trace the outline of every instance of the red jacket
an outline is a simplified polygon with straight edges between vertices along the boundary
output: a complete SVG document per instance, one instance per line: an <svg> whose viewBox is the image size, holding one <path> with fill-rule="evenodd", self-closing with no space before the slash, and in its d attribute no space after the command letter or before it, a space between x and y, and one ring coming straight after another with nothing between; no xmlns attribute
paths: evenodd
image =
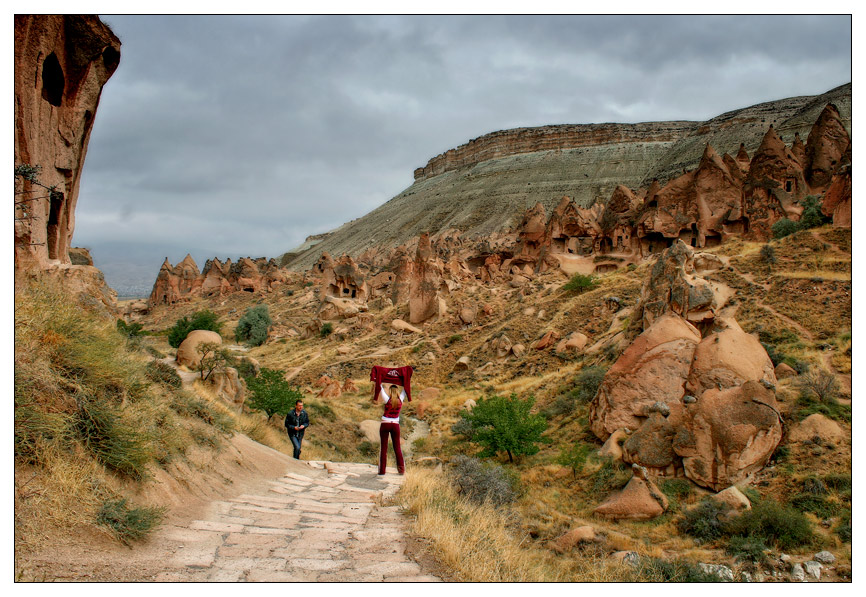
<svg viewBox="0 0 866 597"><path fill-rule="evenodd" d="M394 367L389 367L373 366L371 370L371 376L370 378L373 383L373 401L377 401L382 383L390 383L399 385L403 387L406 394L407 400L411 402L411 394L410 381L413 370L412 366Z"/></svg>

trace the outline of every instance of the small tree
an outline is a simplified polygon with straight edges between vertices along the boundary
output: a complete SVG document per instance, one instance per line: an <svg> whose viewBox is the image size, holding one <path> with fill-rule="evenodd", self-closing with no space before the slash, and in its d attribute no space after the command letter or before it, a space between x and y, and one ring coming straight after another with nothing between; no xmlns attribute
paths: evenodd
<svg viewBox="0 0 866 597"><path fill-rule="evenodd" d="M219 333L221 328L221 324L218 320L218 316L214 313L208 310L203 310L193 314L191 318L185 316L177 320L175 324L168 332L168 343L174 348L178 348L191 331L196 330L207 330Z"/></svg>
<svg viewBox="0 0 866 597"><path fill-rule="evenodd" d="M774 223L771 228L772 233L774 238L778 239L783 238L800 230L801 228L800 224L789 219L783 218Z"/></svg>
<svg viewBox="0 0 866 597"><path fill-rule="evenodd" d="M593 275L574 274L570 280L563 287L564 290L573 291L580 293L594 289L598 284L597 279Z"/></svg>
<svg viewBox="0 0 866 597"><path fill-rule="evenodd" d="M761 248L759 254L761 261L768 265L774 265L777 261L774 248L771 244L764 244Z"/></svg>
<svg viewBox="0 0 866 597"><path fill-rule="evenodd" d="M202 381L206 381L213 372L226 366L230 356L226 349L222 349L218 343L210 342L205 342L197 345L196 350L200 357L200 361L198 368Z"/></svg>
<svg viewBox="0 0 866 597"><path fill-rule="evenodd" d="M578 442L562 450L556 460L557 464L570 467L572 469L573 475L576 479L578 470L582 470L587 458L594 448L592 445Z"/></svg>
<svg viewBox="0 0 866 597"><path fill-rule="evenodd" d="M269 417L276 413L286 415L294 407L297 400L304 399L298 388L289 386L282 371L265 368L262 368L258 377L246 379L248 389L251 393L251 397L246 403L252 408L264 411Z"/></svg>
<svg viewBox="0 0 866 597"><path fill-rule="evenodd" d="M502 451L507 453L510 463L515 455L531 455L540 451L536 443L543 442L542 434L548 426L543 415L529 413L535 402L533 395L524 400L519 399L515 393L508 397L496 396L480 399L471 412L463 411L460 415L470 422L473 428L472 442L483 446L482 457L493 456Z"/></svg>
<svg viewBox="0 0 866 597"><path fill-rule="evenodd" d="M235 331L237 341L245 341L254 346L258 346L262 344L266 341L269 328L272 322L269 313L267 305L261 304L247 309L239 321Z"/></svg>
<svg viewBox="0 0 866 597"><path fill-rule="evenodd" d="M138 337L144 335L143 326L141 323L132 323L128 324L122 319L117 319L116 326L118 331L125 337L130 338Z"/></svg>

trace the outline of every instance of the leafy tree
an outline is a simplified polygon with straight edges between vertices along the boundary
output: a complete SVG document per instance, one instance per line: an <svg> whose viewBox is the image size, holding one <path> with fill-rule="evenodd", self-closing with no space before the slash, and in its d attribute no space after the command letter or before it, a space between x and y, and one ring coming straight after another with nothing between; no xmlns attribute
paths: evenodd
<svg viewBox="0 0 866 597"><path fill-rule="evenodd" d="M818 227L833 220L831 217L824 216L821 210L822 204L818 197L810 195L805 198L801 203L804 209L799 221L800 229L806 229Z"/></svg>
<svg viewBox="0 0 866 597"><path fill-rule="evenodd" d="M216 370L224 368L229 360L230 356L228 350L220 348L220 344L213 342L200 343L196 347L196 351L200 356L200 362L198 366L198 370L203 381L207 380L210 375Z"/></svg>
<svg viewBox="0 0 866 597"><path fill-rule="evenodd" d="M192 330L207 330L219 333L221 328L221 324L218 320L218 316L214 313L208 310L204 310L194 313L191 318L185 316L177 321L175 325L168 330L168 340L171 347L178 348L183 341Z"/></svg>
<svg viewBox="0 0 866 597"><path fill-rule="evenodd" d="M245 341L254 346L258 346L264 343L267 338L268 331L272 322L269 313L267 305L261 304L247 309L239 321L235 331L237 341Z"/></svg>
<svg viewBox="0 0 866 597"><path fill-rule="evenodd" d="M582 469L590 453L593 451L594 447L588 444L578 442L562 450L556 460L557 464L570 467L575 478L577 477L577 472Z"/></svg>
<svg viewBox="0 0 866 597"><path fill-rule="evenodd" d="M460 415L471 423L473 430L472 441L483 446L482 457L493 456L502 451L507 453L509 462L513 462L513 455L532 455L539 451L537 443L544 441L542 434L548 426L543 415L530 413L536 399L532 396L523 401L514 393L508 397L496 396L481 398L471 412L463 411Z"/></svg>
<svg viewBox="0 0 866 597"><path fill-rule="evenodd" d="M783 238L792 234L800 230L801 228L799 223L786 218L783 218L773 224L771 228L773 237L777 239Z"/></svg>
<svg viewBox="0 0 866 597"><path fill-rule="evenodd" d="M291 387L286 380L282 371L265 368L262 368L258 377L246 379L248 389L251 393L251 397L246 403L252 408L264 411L269 417L276 413L286 415L294 407L297 400L302 400L303 396L297 387Z"/></svg>
<svg viewBox="0 0 866 597"><path fill-rule="evenodd" d="M562 289L569 291L576 291L580 293L593 289L599 284L595 276L589 275L577 274L573 275L569 282L564 285Z"/></svg>

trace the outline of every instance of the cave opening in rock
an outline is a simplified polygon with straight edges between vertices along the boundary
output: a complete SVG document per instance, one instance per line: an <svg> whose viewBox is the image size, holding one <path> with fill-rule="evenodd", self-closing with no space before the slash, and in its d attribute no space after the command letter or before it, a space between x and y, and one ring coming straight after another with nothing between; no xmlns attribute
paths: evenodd
<svg viewBox="0 0 866 597"><path fill-rule="evenodd" d="M47 243L49 259L57 259L61 233L61 223L63 214L64 194L53 190L50 194L49 205L49 210L47 226Z"/></svg>
<svg viewBox="0 0 866 597"><path fill-rule="evenodd" d="M42 97L51 104L57 107L61 106L65 85L65 79L63 71L55 54L51 53L43 62L42 77Z"/></svg>

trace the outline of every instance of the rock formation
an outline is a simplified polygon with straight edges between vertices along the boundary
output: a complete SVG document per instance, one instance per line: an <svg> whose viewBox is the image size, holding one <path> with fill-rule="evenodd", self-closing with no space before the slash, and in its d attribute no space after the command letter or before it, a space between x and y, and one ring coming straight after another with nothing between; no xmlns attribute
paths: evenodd
<svg viewBox="0 0 866 597"><path fill-rule="evenodd" d="M219 334L215 332L207 330L192 330L179 346L176 353L176 360L179 365L185 366L193 370L197 368L201 362L201 356L197 350L200 344L209 343L221 344L222 340Z"/></svg>
<svg viewBox="0 0 866 597"><path fill-rule="evenodd" d="M41 169L35 177L42 187L29 180L20 181L15 196L15 267L46 267L49 263L70 264L69 250L75 223L74 212L77 202L81 173L102 89L118 66L120 58L120 41L98 17L82 15L16 15L14 20L15 34L15 126L14 159L16 168L23 165L37 166Z"/></svg>
<svg viewBox="0 0 866 597"><path fill-rule="evenodd" d="M781 439L781 419L776 406L774 390L776 379L771 359L756 338L743 332L734 320L718 314L723 303L708 282L694 275L695 251L679 240L660 256L643 288L637 310L643 329L607 372L590 406L589 417L591 431L603 441L624 429L635 430L622 445L622 460L647 467L652 474L663 476L685 476L697 484L717 490L731 485L764 466Z"/></svg>

